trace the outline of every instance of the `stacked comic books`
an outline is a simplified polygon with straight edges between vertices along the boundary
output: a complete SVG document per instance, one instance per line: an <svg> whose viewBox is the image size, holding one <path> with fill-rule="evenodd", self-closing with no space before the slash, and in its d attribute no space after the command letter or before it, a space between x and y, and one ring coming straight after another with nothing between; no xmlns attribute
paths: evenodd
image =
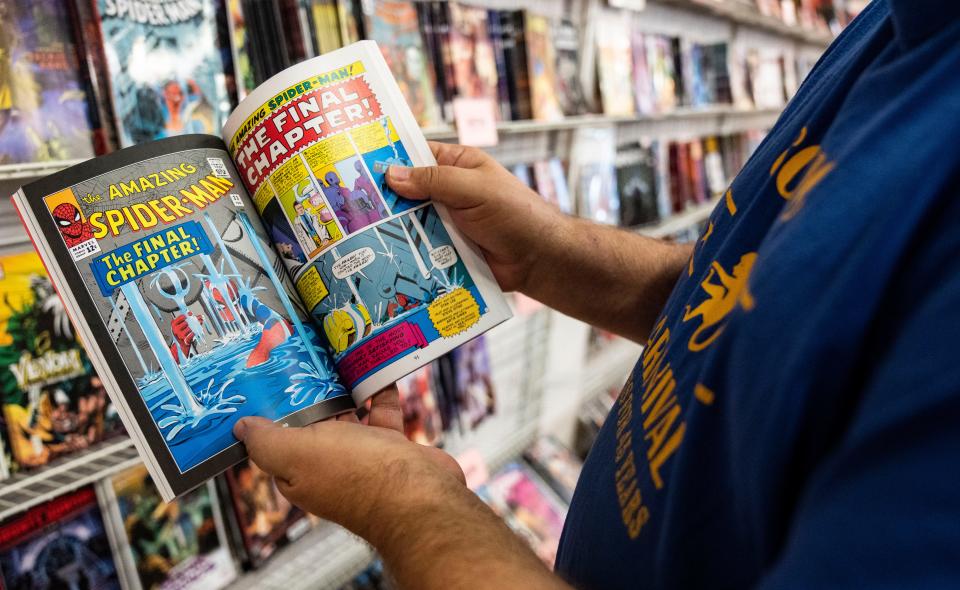
<svg viewBox="0 0 960 590"><path fill-rule="evenodd" d="M153 142L97 158L23 187L13 200L81 336L92 361L165 501L196 487L244 458L245 451L231 433L241 416L261 416L295 427L355 409L374 393L506 319L510 312L485 262L447 220L443 207L401 198L385 185L387 167L433 164L432 155L376 44L367 40L296 65L253 90L225 123L223 136L187 135Z"/></svg>

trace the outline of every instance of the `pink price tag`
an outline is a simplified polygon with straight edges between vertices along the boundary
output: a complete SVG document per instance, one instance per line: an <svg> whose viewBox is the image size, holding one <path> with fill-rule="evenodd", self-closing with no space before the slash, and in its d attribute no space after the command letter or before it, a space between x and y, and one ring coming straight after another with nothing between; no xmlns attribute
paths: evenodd
<svg viewBox="0 0 960 590"><path fill-rule="evenodd" d="M453 100L453 109L455 122L457 130L459 143L476 147L491 147L498 145L498 136L496 122L495 104L491 99L481 98L470 98L460 97Z"/></svg>

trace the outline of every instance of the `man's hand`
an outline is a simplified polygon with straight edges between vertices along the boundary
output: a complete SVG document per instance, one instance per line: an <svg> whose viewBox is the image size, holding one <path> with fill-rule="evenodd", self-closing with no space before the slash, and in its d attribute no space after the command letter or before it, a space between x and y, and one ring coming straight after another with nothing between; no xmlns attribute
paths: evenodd
<svg viewBox="0 0 960 590"><path fill-rule="evenodd" d="M640 342L644 341L691 253L691 248L642 237L634 233L602 226L562 214L484 152L470 147L430 142L438 166L414 168L391 166L387 175L388 184L400 195L414 199L430 199L447 207L456 226L480 248L501 288L520 291L564 313Z"/></svg>
<svg viewBox="0 0 960 590"><path fill-rule="evenodd" d="M443 451L408 441L402 434L402 415L395 386L374 396L367 424L360 424L354 414L300 428L283 428L263 418L245 417L236 423L234 433L246 446L252 461L274 477L281 493L300 508L342 525L366 539L377 548L401 588L435 589L524 587L531 590L568 588L545 568L533 552L487 507L465 485L463 473L456 461Z"/></svg>
<svg viewBox="0 0 960 590"><path fill-rule="evenodd" d="M464 474L453 458L439 449L412 443L403 434L402 414L396 387L390 387L374 397L366 425L360 423L353 413L300 428L284 428L269 420L257 417L244 418L235 425L234 434L246 447L252 462L274 477L281 493L300 508L323 518L337 523L366 537L377 537L380 520L378 513L402 513L435 502L435 496L451 489L465 488Z"/></svg>
<svg viewBox="0 0 960 590"><path fill-rule="evenodd" d="M462 232L479 246L501 288L508 291L523 290L542 249L551 237L570 221L511 173L482 151L466 146L429 142L439 166L411 168L391 165L386 176L390 187L402 196L413 199L431 199L448 207L453 221Z"/></svg>

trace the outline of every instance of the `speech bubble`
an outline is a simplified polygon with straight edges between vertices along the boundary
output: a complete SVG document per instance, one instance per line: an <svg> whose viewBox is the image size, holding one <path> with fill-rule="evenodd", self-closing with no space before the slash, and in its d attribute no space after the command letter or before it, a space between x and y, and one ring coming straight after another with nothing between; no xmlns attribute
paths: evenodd
<svg viewBox="0 0 960 590"><path fill-rule="evenodd" d="M482 313L478 302L468 290L462 287L458 287L434 300L428 307L428 314L432 323L442 337L450 337L465 331L480 321Z"/></svg>
<svg viewBox="0 0 960 590"><path fill-rule="evenodd" d="M374 261L376 256L372 248L368 247L364 247L344 255L333 264L332 269L334 276L339 279L344 279L359 272Z"/></svg>
<svg viewBox="0 0 960 590"><path fill-rule="evenodd" d="M430 251L429 255L435 269L445 269L455 265L458 259L455 249L449 245L444 245Z"/></svg>

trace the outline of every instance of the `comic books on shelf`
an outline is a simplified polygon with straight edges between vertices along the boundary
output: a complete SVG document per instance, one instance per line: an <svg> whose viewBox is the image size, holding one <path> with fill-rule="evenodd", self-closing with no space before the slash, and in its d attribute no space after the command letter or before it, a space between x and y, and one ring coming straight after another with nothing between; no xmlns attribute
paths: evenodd
<svg viewBox="0 0 960 590"><path fill-rule="evenodd" d="M477 494L499 515L504 519L513 531L526 540L537 555L549 566L553 567L567 509L543 481L527 467L519 463L510 463L492 476L487 482L477 490Z"/></svg>
<svg viewBox="0 0 960 590"><path fill-rule="evenodd" d="M95 159L23 187L13 199L73 318L94 364L165 500L182 494L243 459L245 451L232 434L232 426L243 416L258 415L290 425L302 425L356 408L372 394L509 317L509 309L486 264L432 203L405 201L385 185L387 167L431 164L434 159L375 42L364 41L293 67L252 91L226 123L223 136L192 135L166 139Z"/></svg>
<svg viewBox="0 0 960 590"><path fill-rule="evenodd" d="M78 53L78 31L72 26L68 3L51 0L1 0L0 5L0 165L88 158L104 145L92 83Z"/></svg>
<svg viewBox="0 0 960 590"><path fill-rule="evenodd" d="M36 506L3 522L0 526L0 586L10 590L94 589L101 590L118 590L122 589L120 569L115 561L107 531L94 488L85 487Z"/></svg>
<svg viewBox="0 0 960 590"><path fill-rule="evenodd" d="M0 459L0 473L41 467L58 458L86 448L122 430L116 411L107 396L103 383L94 371L62 304L49 280L39 257L33 251L0 256L0 291L3 295L0 305L0 391L6 453Z"/></svg>
<svg viewBox="0 0 960 590"><path fill-rule="evenodd" d="M398 380L396 384L398 389L403 419L404 432L408 439L420 444L437 446L441 445L443 437L443 423L438 404L434 391L437 385L433 377L433 365L427 365Z"/></svg>
<svg viewBox="0 0 960 590"><path fill-rule="evenodd" d="M427 55L420 33L418 14L413 2L406 0L373 0L369 3L371 8L367 18L366 29L370 39L377 42L383 55L418 123L422 127L434 126L441 122L439 108L434 91L434 82Z"/></svg>
<svg viewBox="0 0 960 590"><path fill-rule="evenodd" d="M529 447L523 453L524 458L544 481L548 483L555 493L568 504L571 500L582 469L582 460L551 436L541 436Z"/></svg>
<svg viewBox="0 0 960 590"><path fill-rule="evenodd" d="M575 130L570 163L570 185L576 196L576 208L579 216L604 224L618 225L620 217L615 168L616 150L616 129L611 126L579 128Z"/></svg>
<svg viewBox="0 0 960 590"><path fill-rule="evenodd" d="M130 5L109 0L96 0L103 46L111 84L113 110L120 143L123 147L167 137L193 133L219 133L230 110L223 59L217 45L217 18L215 2L200 2L183 4L173 11L136 11L129 9Z"/></svg>
<svg viewBox="0 0 960 590"><path fill-rule="evenodd" d="M226 471L216 482L223 486L222 502L225 506L224 515L227 529L234 540L233 546L236 553L247 567L257 568L264 564L276 551L304 535L311 527L308 515L292 504L280 493L273 478L247 459Z"/></svg>
<svg viewBox="0 0 960 590"><path fill-rule="evenodd" d="M98 483L100 499L106 513L121 569L124 573L125 590L159 590L169 588L216 590L227 587L237 576L237 570L230 553L213 482L208 483L171 502L164 502L145 467L137 466Z"/></svg>
<svg viewBox="0 0 960 590"><path fill-rule="evenodd" d="M547 121L560 119L564 116L557 91L558 85L556 74L556 58L553 49L549 20L543 16L528 14L526 18L526 46L528 58L528 72L532 115L534 119Z"/></svg>
<svg viewBox="0 0 960 590"><path fill-rule="evenodd" d="M599 22L596 29L597 61L597 69L603 113L612 116L625 116L635 114L635 108L632 77L632 61L630 20L618 11L603 11L598 13Z"/></svg>
<svg viewBox="0 0 960 590"><path fill-rule="evenodd" d="M656 146L637 142L632 144L619 147L616 157L616 166L615 170L620 209L620 226L633 227L659 220Z"/></svg>

